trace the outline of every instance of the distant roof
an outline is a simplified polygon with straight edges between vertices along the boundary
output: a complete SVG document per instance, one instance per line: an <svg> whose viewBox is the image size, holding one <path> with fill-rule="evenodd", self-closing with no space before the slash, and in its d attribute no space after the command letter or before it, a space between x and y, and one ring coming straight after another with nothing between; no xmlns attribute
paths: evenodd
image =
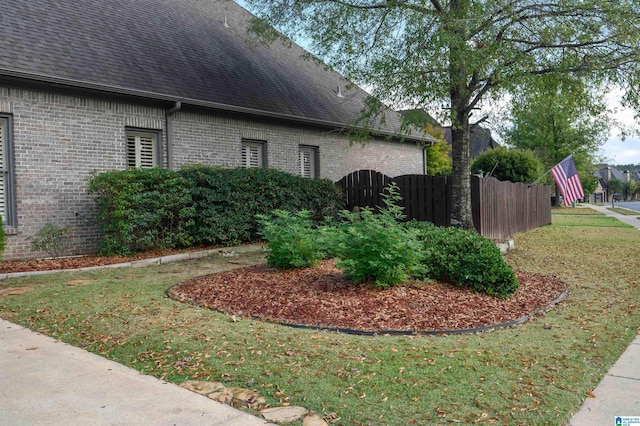
<svg viewBox="0 0 640 426"><path fill-rule="evenodd" d="M476 157L489 148L494 148L499 145L493 138L490 131L476 124L472 124L470 127L470 149L471 159ZM421 109L414 109L410 110L400 111L406 118L412 122L424 125L429 124L433 126L442 128L444 131L444 138L448 145L452 145L451 126L443 126L425 110Z"/></svg>
<svg viewBox="0 0 640 426"><path fill-rule="evenodd" d="M340 127L351 126L365 104L368 93L357 87L346 88L350 84L341 75L314 61L301 58L306 52L297 45L286 46L279 42L266 46L248 45L246 27L253 15L231 0L4 0L0 17L0 81L9 77L171 101L181 100L183 104L194 105L272 117L325 126ZM379 128L384 135L396 135L400 127L400 115L392 111L387 111L386 122ZM420 132L413 132L411 139L431 139Z"/></svg>

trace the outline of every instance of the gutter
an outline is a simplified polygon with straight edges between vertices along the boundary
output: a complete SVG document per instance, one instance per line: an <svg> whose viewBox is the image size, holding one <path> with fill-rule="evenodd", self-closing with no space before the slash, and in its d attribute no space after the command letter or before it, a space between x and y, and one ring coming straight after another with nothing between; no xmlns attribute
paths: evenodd
<svg viewBox="0 0 640 426"><path fill-rule="evenodd" d="M278 119L300 123L343 130L362 130L362 127L346 125L342 123L268 111L188 98L180 98L175 96L141 90L125 88L124 87L90 82L47 75L43 74L18 71L4 68L0 68L0 76L2 76L24 80L29 80L73 88L79 88L102 92L170 102L174 103L174 108L177 103L214 109L224 111ZM431 141L431 137L427 135L423 138L407 135L403 135L388 131L375 129L376 134L382 136L402 138L412 141Z"/></svg>
<svg viewBox="0 0 640 426"><path fill-rule="evenodd" d="M173 127L171 117L174 113L180 110L182 106L181 100L177 100L173 107L165 111L166 140L167 169L174 170L173 138Z"/></svg>

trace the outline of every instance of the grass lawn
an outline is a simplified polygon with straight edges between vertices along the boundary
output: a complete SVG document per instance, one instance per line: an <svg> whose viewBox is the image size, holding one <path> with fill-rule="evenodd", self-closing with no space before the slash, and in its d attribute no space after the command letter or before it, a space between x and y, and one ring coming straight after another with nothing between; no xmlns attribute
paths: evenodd
<svg viewBox="0 0 640 426"><path fill-rule="evenodd" d="M633 216L638 215L638 211L633 210L619 207L609 207L608 210L625 215L629 216Z"/></svg>
<svg viewBox="0 0 640 426"><path fill-rule="evenodd" d="M566 300L544 316L512 328L472 335L417 337L366 337L293 329L240 317L236 323L228 316L172 301L163 295L168 287L191 277L262 261L262 253L247 254L233 258L217 256L200 260L142 268L58 274L0 281L0 288L27 286L35 288L32 292L0 298L0 316L163 379L178 383L190 379L221 381L228 385L254 388L273 405L288 403L307 407L324 417L334 412L340 419L334 424L355 425L384 425L429 424L454 422L508 424L566 424L637 333L640 320L640 256L628 256L638 248L640 234L612 219L595 215L554 215L552 225L515 236L516 249L506 256L517 270L556 276L565 281L570 291Z"/></svg>

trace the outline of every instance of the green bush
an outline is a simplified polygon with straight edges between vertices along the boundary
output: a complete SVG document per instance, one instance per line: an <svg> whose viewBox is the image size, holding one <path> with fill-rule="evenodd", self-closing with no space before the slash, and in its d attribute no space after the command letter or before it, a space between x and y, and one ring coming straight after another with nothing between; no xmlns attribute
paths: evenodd
<svg viewBox="0 0 640 426"><path fill-rule="evenodd" d="M188 231L193 225L195 210L187 180L176 172L161 168L143 169L131 169L119 171L110 171L95 176L90 180L88 191L95 196L98 208L97 220L103 234L101 253L106 255L127 254L148 250L191 246L193 239Z"/></svg>
<svg viewBox="0 0 640 426"><path fill-rule="evenodd" d="M506 298L514 293L518 288L519 284L510 265L505 262L497 246L490 240L472 231L455 228L443 228L424 223L412 222L407 226L418 230L423 244L425 272L430 278L447 280L455 284L468 287L476 291L502 298Z"/></svg>
<svg viewBox="0 0 640 426"><path fill-rule="evenodd" d="M316 237L317 231L312 228L311 211L305 210L295 213L291 213L285 210L274 210L270 215L258 215L259 222L262 226L261 233L268 243L270 251L267 257L268 264L273 267L289 268L314 266L326 256L320 249Z"/></svg>
<svg viewBox="0 0 640 426"><path fill-rule="evenodd" d="M423 253L417 230L403 225L400 220L404 219L402 208L397 205L400 199L397 186L392 185L383 196L384 207L380 209L378 215L368 208L362 209L360 213L343 212L344 222L337 231L341 233L341 248L340 259L337 263L338 267L343 268L350 279L358 281L373 279L376 287L389 287L406 281L424 274L424 267L422 263Z"/></svg>
<svg viewBox="0 0 640 426"><path fill-rule="evenodd" d="M184 167L178 172L160 168L146 169L132 169L106 172L91 178L89 185L89 193L94 195L98 206L97 219L103 234L102 254L131 254L139 251L189 246L193 245L230 244L260 240L257 215L266 214L275 209L282 209L292 212L303 210L311 211L313 220L319 220L326 215L336 215L343 204L343 193L334 183L327 180L313 180L270 169L228 169L198 165Z"/></svg>
<svg viewBox="0 0 640 426"><path fill-rule="evenodd" d="M31 251L43 251L49 254L50 257L57 258L63 256L68 249L70 241L69 240L70 231L68 227L61 227L51 223L48 223L33 236L28 238L31 244Z"/></svg>
<svg viewBox="0 0 640 426"><path fill-rule="evenodd" d="M478 156L471 164L471 170L475 173L481 171L486 174L492 172L492 176L502 181L532 183L544 173L544 168L542 162L532 151L517 149L508 149L504 147L498 147L493 149L488 149Z"/></svg>
<svg viewBox="0 0 640 426"><path fill-rule="evenodd" d="M3 227L0 224L0 261L2 260L6 243L6 235Z"/></svg>
<svg viewBox="0 0 640 426"><path fill-rule="evenodd" d="M224 244L229 245L247 241L256 241L260 239L260 225L256 215L265 215L277 209L293 212L309 210L314 221L320 221L325 216L336 215L343 205L343 193L332 181L321 179L309 179L273 169L261 168L244 168L228 169L199 165L191 165L181 169L180 174L189 181L197 213L191 233L196 240L196 245Z"/></svg>

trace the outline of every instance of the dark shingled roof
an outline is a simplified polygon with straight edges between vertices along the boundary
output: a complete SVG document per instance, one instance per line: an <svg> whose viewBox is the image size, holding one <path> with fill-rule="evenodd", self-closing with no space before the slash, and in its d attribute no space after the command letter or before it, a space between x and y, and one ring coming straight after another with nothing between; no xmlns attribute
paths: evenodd
<svg viewBox="0 0 640 426"><path fill-rule="evenodd" d="M246 26L253 15L230 0L3 0L0 16L0 76L26 78L171 101L182 100L183 104L189 104L287 119L299 122L339 127L351 125L364 105L368 93L358 88L346 89L347 81L340 75L313 61L301 59L306 52L294 43L290 48L278 42L268 46L246 44ZM400 126L399 114L389 110L382 134L396 134ZM416 132L413 137L431 139ZM339 86L344 97L335 94Z"/></svg>

